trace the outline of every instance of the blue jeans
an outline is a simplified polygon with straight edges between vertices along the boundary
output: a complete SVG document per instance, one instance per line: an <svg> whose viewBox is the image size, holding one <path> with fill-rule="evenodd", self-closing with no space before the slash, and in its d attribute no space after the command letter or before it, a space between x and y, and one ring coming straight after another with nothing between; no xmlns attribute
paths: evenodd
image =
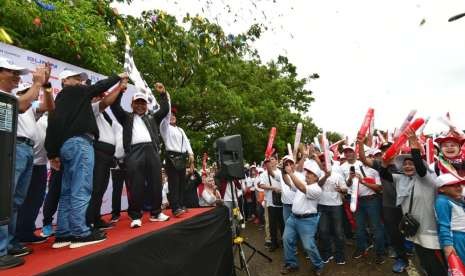
<svg viewBox="0 0 465 276"><path fill-rule="evenodd" d="M283 204L283 220L285 224L288 218L292 212L292 204Z"/></svg>
<svg viewBox="0 0 465 276"><path fill-rule="evenodd" d="M19 246L19 242L14 239L15 237L18 211L26 198L31 178L33 165L33 148L27 144L18 142L16 145L15 174L13 186L11 190L12 192L12 211L9 223L9 225L0 226L0 256L3 256L7 254L7 249L15 246Z"/></svg>
<svg viewBox="0 0 465 276"><path fill-rule="evenodd" d="M315 235L317 231L319 219L319 215L317 216L306 218L296 218L292 213L286 222L283 238L284 242L284 260L286 265L293 267L298 267L297 259L295 253L297 238L299 236L304 249L310 257L311 261L316 269L320 269L324 266L317 247L315 243Z"/></svg>
<svg viewBox="0 0 465 276"><path fill-rule="evenodd" d="M333 206L319 205L318 209L320 213L319 230L321 245L320 249L321 255L325 260L333 255L332 246L332 242L334 242L335 248L335 255L336 261L345 261L345 254L344 250L345 246L344 241L343 218L343 206Z"/></svg>
<svg viewBox="0 0 465 276"><path fill-rule="evenodd" d="M374 235L374 243L377 256L378 255L384 255L385 246L384 245L384 228L381 222L381 215L380 211L381 207L380 200L377 198L365 199L362 196L359 200L357 210L355 214L355 218L357 226L356 232L357 240L357 250L365 250L368 245L367 239L366 224L366 216L370 220L370 224Z"/></svg>
<svg viewBox="0 0 465 276"><path fill-rule="evenodd" d="M88 236L91 232L86 223L86 213L89 203L92 191L94 160L94 150L93 146L89 140L80 136L76 136L66 140L60 151L60 158L63 170L61 191L58 210L56 236L61 237L71 236L78 237L83 237Z"/></svg>

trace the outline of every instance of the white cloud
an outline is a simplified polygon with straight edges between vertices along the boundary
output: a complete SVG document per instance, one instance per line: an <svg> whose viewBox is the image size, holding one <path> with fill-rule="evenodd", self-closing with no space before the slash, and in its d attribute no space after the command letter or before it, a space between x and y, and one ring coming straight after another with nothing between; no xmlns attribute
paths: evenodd
<svg viewBox="0 0 465 276"><path fill-rule="evenodd" d="M187 12L204 16L213 21L217 20L226 32L236 33L245 31L253 22L261 22L269 28L255 44L264 62L284 53L297 66L299 74L303 77L316 72L320 74L320 79L312 81L309 85L316 99L308 112L319 126L329 130L341 132L353 137L359 128L368 106L375 108L376 127L383 129L399 127L410 109L418 109L418 116L432 116L425 132L444 130L444 126L435 119L450 110L452 118L463 129L465 125L460 119L465 117L462 92L465 88L465 18L451 23L446 22L449 17L465 11L465 2L457 0L443 1L423 0L411 1L399 0L383 1L361 0L294 0L258 1L250 0L224 1L189 0L167 1L147 1L135 0L131 6L118 4L122 13L137 15L143 10L161 9L180 18ZM422 19L427 21L420 27Z"/></svg>

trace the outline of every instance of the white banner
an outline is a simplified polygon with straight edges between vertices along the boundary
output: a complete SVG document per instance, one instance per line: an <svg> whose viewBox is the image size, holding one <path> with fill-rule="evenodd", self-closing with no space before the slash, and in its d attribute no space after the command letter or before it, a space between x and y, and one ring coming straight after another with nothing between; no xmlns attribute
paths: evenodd
<svg viewBox="0 0 465 276"><path fill-rule="evenodd" d="M26 50L11 45L0 43L0 57L4 57L10 59L17 65L25 67L31 71L35 70L36 67L47 62L50 62L52 66L50 81L55 95L61 90L61 83L58 77L63 70L68 69L78 72L85 72L93 83L105 78L106 76L54 59ZM101 213L106 214L111 213L112 182L110 177L108 188L104 196L102 204ZM129 85L127 90L124 94L122 100L122 105L125 110L131 111L131 98L135 91L135 86ZM127 202L127 194L124 186L121 204L121 210L126 210L128 205ZM42 227L43 214L41 209L37 218L36 223L36 227ZM32 82L32 74L22 76L22 82ZM114 123L118 123L117 122L109 108L108 112L113 118ZM54 224L56 221L56 213L54 219Z"/></svg>

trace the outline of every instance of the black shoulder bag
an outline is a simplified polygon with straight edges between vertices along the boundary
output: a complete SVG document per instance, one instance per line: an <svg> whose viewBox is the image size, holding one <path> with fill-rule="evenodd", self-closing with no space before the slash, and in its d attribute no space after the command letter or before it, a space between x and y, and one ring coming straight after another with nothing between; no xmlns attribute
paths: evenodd
<svg viewBox="0 0 465 276"><path fill-rule="evenodd" d="M182 170L186 169L187 163L187 154L185 153L167 152L168 159L170 160L176 170ZM180 131L182 135L182 140L181 149L182 151L184 141L184 137L183 133L179 130Z"/></svg>
<svg viewBox="0 0 465 276"><path fill-rule="evenodd" d="M406 237L410 237L414 236L417 232L420 225L418 221L411 215L411 212L413 203L414 189L414 185L412 188L412 192L410 197L409 208L408 212L402 217L399 225L399 229L402 234Z"/></svg>
<svg viewBox="0 0 465 276"><path fill-rule="evenodd" d="M283 204L281 198L281 193L280 193L273 191L272 192L272 203L274 206L281 207ZM267 172L270 186L272 186L271 179L269 173L270 172Z"/></svg>

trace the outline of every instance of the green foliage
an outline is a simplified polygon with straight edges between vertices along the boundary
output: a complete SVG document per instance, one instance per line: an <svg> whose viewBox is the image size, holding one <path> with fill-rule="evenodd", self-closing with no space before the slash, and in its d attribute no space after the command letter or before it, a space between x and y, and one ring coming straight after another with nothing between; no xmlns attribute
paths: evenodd
<svg viewBox="0 0 465 276"><path fill-rule="evenodd" d="M319 78L317 74L300 79L297 75L295 66L282 56L267 64L261 62L257 53L250 43L261 36L261 25L252 25L246 33L226 36L221 27L201 17L188 15L179 23L175 17L158 10L146 11L138 18L116 15L109 6L110 1L58 0L45 2L56 5L55 11L46 11L26 0L0 0L0 26L4 26L13 38L15 45L105 74L121 71L124 52L124 33L116 24L118 18L123 23L125 32L130 35L136 65L149 85L159 81L164 83L179 111L178 122L186 131L198 157L207 150L212 157L212 143L221 136L241 133L244 143L244 153L247 160L262 160L270 128L277 127L276 147L283 153L287 143L293 143L297 121L304 123L302 141L311 141L319 131L310 118L302 116L308 111L313 100L312 92L304 87L309 80ZM42 20L39 26L32 24L36 16ZM113 43L110 37L118 38Z"/></svg>

